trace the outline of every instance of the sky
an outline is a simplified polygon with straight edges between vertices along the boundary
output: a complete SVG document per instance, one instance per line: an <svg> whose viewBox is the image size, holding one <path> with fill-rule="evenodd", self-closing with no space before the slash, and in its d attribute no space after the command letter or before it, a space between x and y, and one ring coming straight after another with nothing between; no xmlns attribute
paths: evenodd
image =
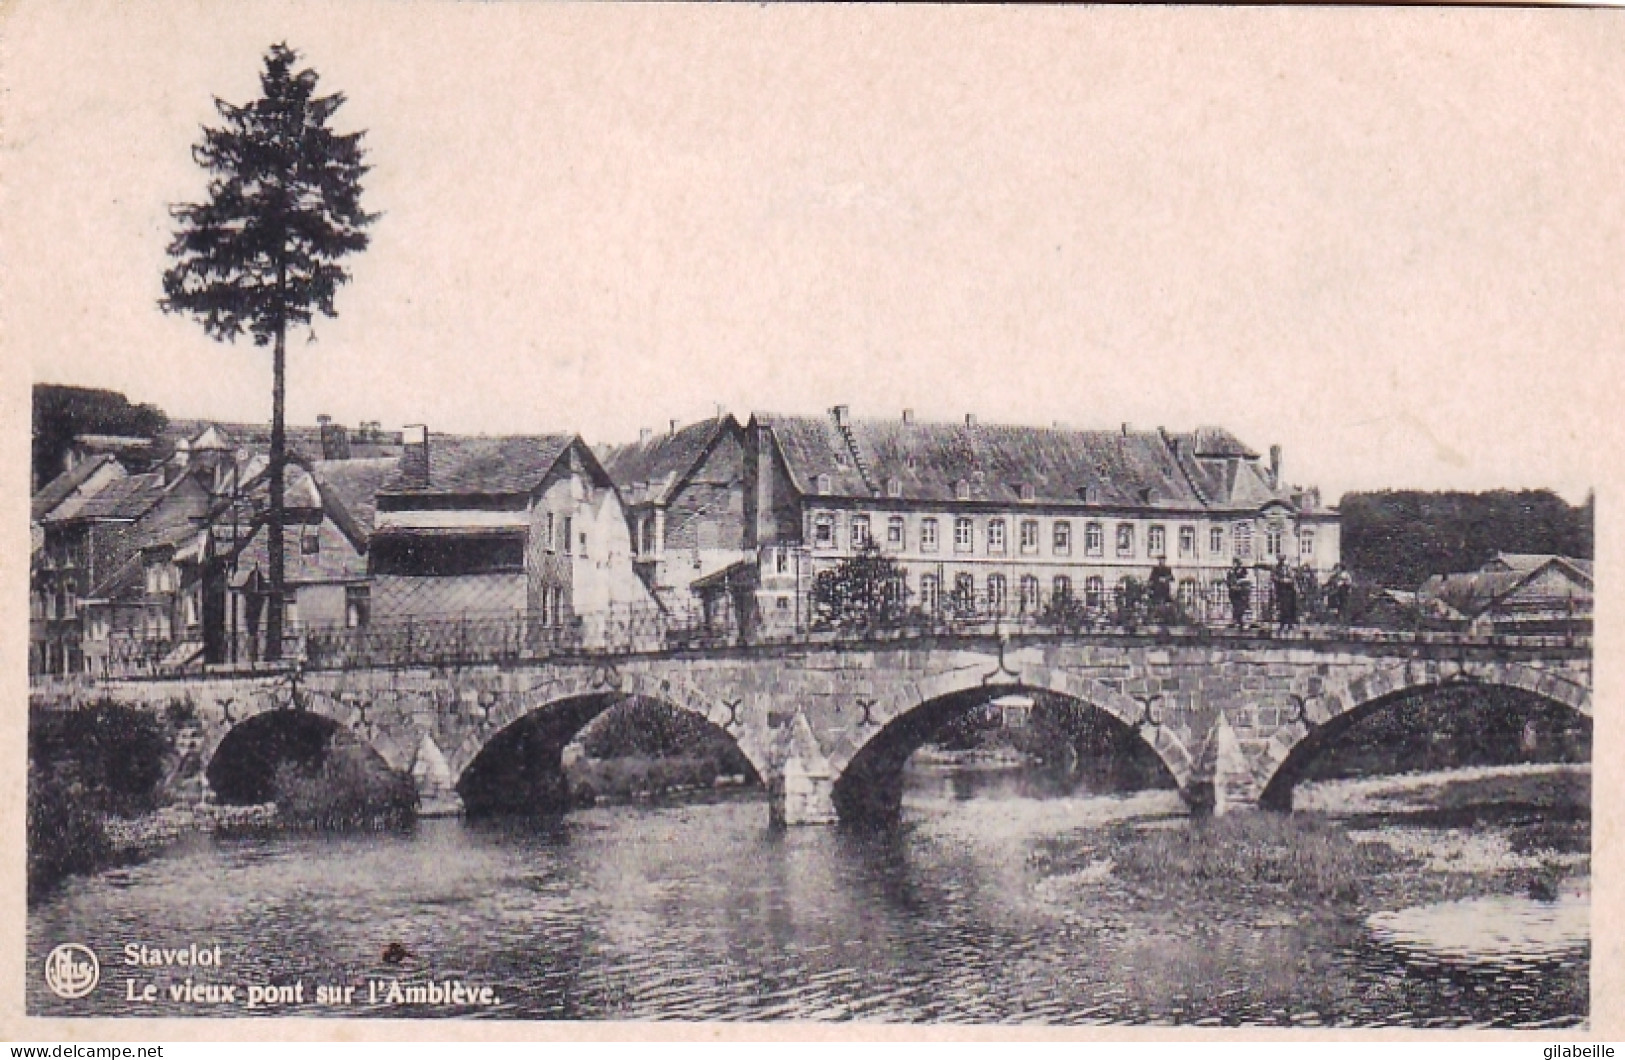
<svg viewBox="0 0 1625 1060"><path fill-rule="evenodd" d="M1625 253L1625 18L1613 11L831 8L478 4L84 3L19 0L0 22L0 202L6 359L36 380L113 388L179 417L268 420L270 367L266 350L211 342L194 321L157 310L172 204L201 198L206 180L189 155L216 97L247 102L269 44L286 40L346 102L334 126L367 132L366 206L382 214L331 319L290 344L289 417L493 433L579 430L591 443L633 440L640 428L727 411L898 416L1101 427L1226 425L1256 449L1283 444L1287 479L1325 489L1551 487L1578 501L1613 469Z"/></svg>

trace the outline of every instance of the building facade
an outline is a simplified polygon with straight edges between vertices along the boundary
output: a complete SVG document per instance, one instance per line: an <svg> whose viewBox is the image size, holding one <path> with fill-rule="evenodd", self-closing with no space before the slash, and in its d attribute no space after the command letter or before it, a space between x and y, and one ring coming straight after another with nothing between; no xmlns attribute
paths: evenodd
<svg viewBox="0 0 1625 1060"><path fill-rule="evenodd" d="M747 503L752 542L759 550L758 622L806 624L808 588L822 572L870 547L893 558L903 572L907 606L919 612L1036 617L1069 599L1096 613L1108 612L1129 580L1145 583L1159 561L1171 567L1178 600L1189 617L1215 621L1226 605L1225 576L1235 560L1242 560L1258 593L1268 593L1269 573L1281 562L1322 575L1340 562L1338 513L1319 504L1318 490L1289 488L1281 478L1278 448L1269 465L1227 431L1212 427L1181 435L1162 431L1092 431L980 425L970 416L963 423L857 420L839 406L822 418L754 415L746 432L753 489Z"/></svg>
<svg viewBox="0 0 1625 1060"><path fill-rule="evenodd" d="M666 432L642 431L638 443L604 449L603 464L627 507L636 571L666 614L692 618L704 605L693 586L747 558L745 515L744 431L732 415L680 427L673 420Z"/></svg>
<svg viewBox="0 0 1625 1060"><path fill-rule="evenodd" d="M640 608L654 609L653 600L633 570L630 528L618 491L596 457L577 436L561 435L484 438L428 436L407 442L398 470L378 492L369 561L372 623L522 620L540 636L602 637L608 624Z"/></svg>

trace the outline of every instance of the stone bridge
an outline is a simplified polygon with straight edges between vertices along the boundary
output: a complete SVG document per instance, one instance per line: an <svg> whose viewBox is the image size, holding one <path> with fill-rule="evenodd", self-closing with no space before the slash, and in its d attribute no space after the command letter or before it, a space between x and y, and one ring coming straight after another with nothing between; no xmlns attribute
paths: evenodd
<svg viewBox="0 0 1625 1060"><path fill-rule="evenodd" d="M1444 634L1369 634L1281 640L1249 635L1147 633L1064 637L977 636L855 643L809 642L696 652L569 658L522 663L215 674L34 687L33 710L71 709L102 697L151 706L186 703L185 760L177 781L206 798L224 745L293 721L347 731L395 769L413 776L424 812L455 813L490 801L492 750L506 743L531 761L523 768L560 778L561 750L589 720L627 696L648 697L702 717L731 737L768 788L773 819L786 825L893 816L899 808L904 760L948 720L1006 695L1051 692L1110 715L1150 746L1192 808L1221 813L1236 807L1291 805L1291 788L1308 755L1358 718L1444 686L1508 687L1591 716L1591 649L1555 638L1473 638ZM474 780L486 768L486 795Z"/></svg>

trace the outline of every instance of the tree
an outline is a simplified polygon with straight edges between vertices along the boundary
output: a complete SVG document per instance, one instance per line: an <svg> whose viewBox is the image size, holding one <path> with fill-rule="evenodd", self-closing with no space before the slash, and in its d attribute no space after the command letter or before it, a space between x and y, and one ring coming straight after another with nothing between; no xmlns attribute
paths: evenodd
<svg viewBox="0 0 1625 1060"><path fill-rule="evenodd" d="M815 625L845 628L874 628L892 624L903 617L906 599L904 574L896 562L871 543L852 556L844 558L833 568L820 572L814 580L812 606Z"/></svg>
<svg viewBox="0 0 1625 1060"><path fill-rule="evenodd" d="M167 427L168 421L162 410L150 404L132 405L124 394L113 391L52 384L34 384L32 396L33 418L32 455L34 490L40 489L63 470L63 457L76 436L83 432L155 438Z"/></svg>
<svg viewBox="0 0 1625 1060"><path fill-rule="evenodd" d="M167 251L174 262L163 276L162 310L195 316L211 339L233 342L246 332L257 346L273 346L273 408L269 459L270 505L267 521L271 590L266 633L268 660L280 658L284 609L285 346L289 326L309 326L316 312L335 318L334 296L349 276L338 261L368 246L365 227L377 218L361 208L362 133L338 134L328 128L328 121L345 100L342 94L317 97L315 70L293 71L299 55L282 43L267 52L261 77L262 97L242 107L215 100L223 127L203 129L203 139L193 150L194 160L211 174L207 203L174 205L170 213L180 224Z"/></svg>

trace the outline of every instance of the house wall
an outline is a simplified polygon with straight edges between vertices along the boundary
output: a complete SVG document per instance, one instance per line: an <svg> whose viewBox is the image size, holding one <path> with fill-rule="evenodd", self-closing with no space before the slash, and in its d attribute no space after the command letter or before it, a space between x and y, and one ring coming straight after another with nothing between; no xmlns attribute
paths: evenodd
<svg viewBox="0 0 1625 1060"><path fill-rule="evenodd" d="M919 601L923 576L937 578L937 591L946 595L962 573L971 576L976 594L987 593L991 576L1002 577L1014 611L1023 577L1037 578L1040 599L1048 599L1057 589L1057 578L1069 579L1072 595L1084 599L1089 578L1099 578L1106 593L1128 576L1145 582L1160 554L1165 557L1178 585L1184 581L1210 593L1217 591L1232 560L1239 555L1249 567L1274 564L1282 552L1293 567L1305 562L1324 575L1337 561L1339 543L1335 519L1299 519L1286 508L1258 514L1104 511L1075 513L1030 507L993 510L949 506L929 507L874 504L854 505L844 499L806 497L801 532L814 570L827 569L857 551L864 534L856 527L867 518L868 538L903 567L912 600ZM961 550L955 538L959 519L970 519L970 548ZM1036 544L1023 548L1023 524L1036 525ZM989 528L1003 521L1003 550L995 547ZM1057 548L1057 525L1068 527L1069 549ZM1128 527L1131 546L1126 552L1119 550L1118 535L1121 527ZM927 547L926 526L935 521L936 548ZM1305 555L1300 530L1313 530L1310 552ZM892 520L901 520L901 542L891 538ZM1153 530L1161 530L1161 553L1152 549ZM1091 549L1091 528L1098 528L1099 549ZM833 537L820 531L827 524Z"/></svg>
<svg viewBox="0 0 1625 1060"><path fill-rule="evenodd" d="M373 578L371 589L372 623L376 624L415 620L452 620L465 613L519 613L527 607L526 577L523 572L498 573L445 577L398 575L378 575Z"/></svg>

